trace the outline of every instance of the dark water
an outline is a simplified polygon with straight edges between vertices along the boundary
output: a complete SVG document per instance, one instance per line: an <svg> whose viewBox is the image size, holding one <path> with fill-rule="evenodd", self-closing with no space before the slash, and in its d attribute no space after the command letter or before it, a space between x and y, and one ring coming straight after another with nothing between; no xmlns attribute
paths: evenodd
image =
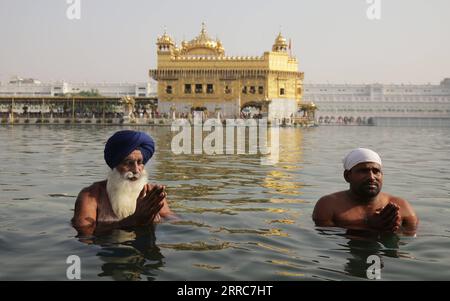
<svg viewBox="0 0 450 301"><path fill-rule="evenodd" d="M262 166L257 155L212 156L173 155L170 149L171 134L169 128L157 127L138 128L154 136L159 147L156 155L147 166L151 180L168 185L170 204L181 220L156 225L155 229L141 228L130 232L119 230L105 236L82 242L69 224L75 199L81 188L104 178L107 171L102 155L105 140L120 127L102 127L2 126L0 133L0 280L66 280L67 256L76 254L81 260L81 275L84 280L136 279L141 280L366 280L367 256L380 255L382 264L381 280L450 280L450 170L450 128L388 127L323 127L308 129L281 129L280 162L274 166ZM380 238L362 238L350 235L340 228L321 229L314 227L310 217L315 203L320 196L348 187L342 177L341 159L348 150L360 146L372 147L381 153L385 166L385 191L405 198L412 204L421 220L416 238L393 235Z"/></svg>

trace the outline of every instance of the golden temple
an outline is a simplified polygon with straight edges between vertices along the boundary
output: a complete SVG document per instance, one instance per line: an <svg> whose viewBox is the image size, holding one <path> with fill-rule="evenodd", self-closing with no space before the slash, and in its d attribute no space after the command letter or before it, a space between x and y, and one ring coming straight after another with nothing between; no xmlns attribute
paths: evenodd
<svg viewBox="0 0 450 301"><path fill-rule="evenodd" d="M166 32L157 38L157 69L149 71L149 76L158 82L158 110L162 113L177 114L195 111L205 111L209 113L219 113L224 117L239 117L242 110L246 107L254 107L259 109L262 115L270 119L295 117L299 109L303 93L303 83L304 73L298 71L298 60L290 54L290 43L279 33L275 40L271 51L264 52L262 56L245 57L239 56L227 56L221 40L209 38L204 22L199 35L190 41L182 41L181 46L177 46L172 38Z"/></svg>

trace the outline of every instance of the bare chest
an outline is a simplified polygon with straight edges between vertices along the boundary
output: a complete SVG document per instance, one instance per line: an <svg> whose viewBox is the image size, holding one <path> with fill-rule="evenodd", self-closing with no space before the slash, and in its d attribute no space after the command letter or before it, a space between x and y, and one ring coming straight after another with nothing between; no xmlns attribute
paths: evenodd
<svg viewBox="0 0 450 301"><path fill-rule="evenodd" d="M97 222L102 222L107 223L119 221L119 219L115 214L111 206L109 199L107 195L106 189L100 193L97 206Z"/></svg>
<svg viewBox="0 0 450 301"><path fill-rule="evenodd" d="M368 208L361 206L354 206L356 207L351 207L335 212L334 218L334 222L339 226L346 227L350 226L366 228L366 223L367 217L375 213L377 209Z"/></svg>

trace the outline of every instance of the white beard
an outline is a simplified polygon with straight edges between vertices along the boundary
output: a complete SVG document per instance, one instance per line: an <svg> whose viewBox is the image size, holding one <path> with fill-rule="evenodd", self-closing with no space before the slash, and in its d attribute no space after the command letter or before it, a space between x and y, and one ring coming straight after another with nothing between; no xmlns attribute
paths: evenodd
<svg viewBox="0 0 450 301"><path fill-rule="evenodd" d="M117 217L121 220L131 215L135 212L137 199L145 184L148 184L148 173L144 170L136 181L131 181L126 177L131 173L121 174L115 168L109 172L107 179L107 184L106 188L112 209Z"/></svg>

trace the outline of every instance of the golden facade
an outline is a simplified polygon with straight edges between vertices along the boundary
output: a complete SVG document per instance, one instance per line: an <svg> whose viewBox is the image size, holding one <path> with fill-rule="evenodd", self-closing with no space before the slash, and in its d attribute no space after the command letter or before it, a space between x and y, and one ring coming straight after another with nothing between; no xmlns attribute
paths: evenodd
<svg viewBox="0 0 450 301"><path fill-rule="evenodd" d="M273 117L291 117L296 114L302 98L303 90L303 73L298 71L298 60L289 54L290 46L280 32L276 39L271 51L264 52L263 56L255 57L243 57L227 56L220 40L214 40L209 37L203 24L200 34L191 41L183 41L179 47L175 44L173 40L166 32L157 39L157 69L149 72L150 76L158 82L158 97L160 112L164 113L173 112L189 112L193 110L206 110L210 112L222 112L223 116L237 117L245 106L255 106L261 108L263 112Z"/></svg>

